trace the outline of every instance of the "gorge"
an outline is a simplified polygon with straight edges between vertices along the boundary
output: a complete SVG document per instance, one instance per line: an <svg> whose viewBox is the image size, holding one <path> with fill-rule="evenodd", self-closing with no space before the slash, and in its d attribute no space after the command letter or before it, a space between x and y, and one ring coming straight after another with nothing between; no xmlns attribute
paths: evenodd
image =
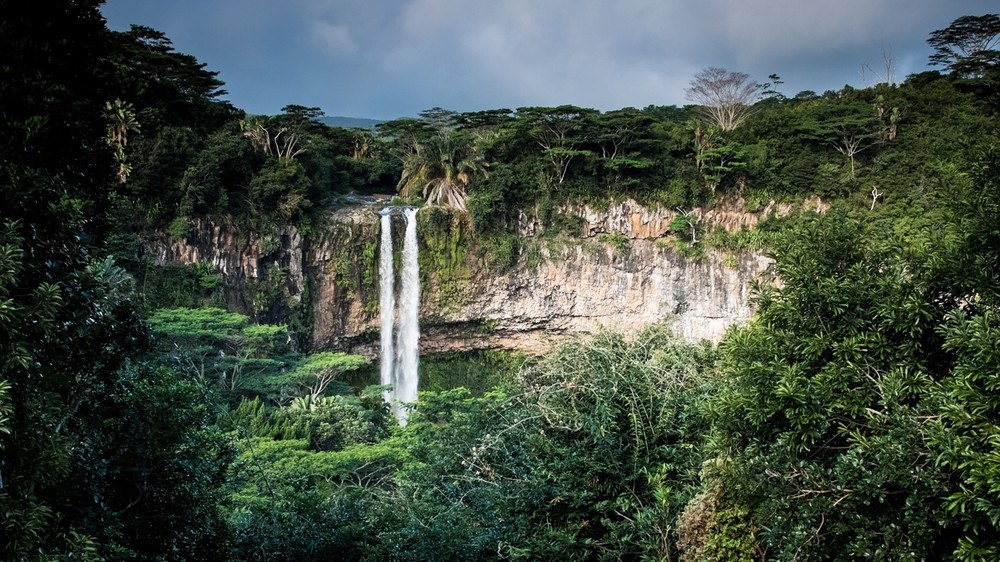
<svg viewBox="0 0 1000 562"><path fill-rule="evenodd" d="M409 98L409 103L447 103L438 96L469 88L462 112L436 107L359 130L327 126L319 102L287 79L260 79L251 89L274 97L266 111L234 106L211 62L174 50L168 35L144 24L125 31L108 28L98 1L20 3L0 26L0 560L679 560L680 562L1000 561L1000 14L964 16L930 34L931 66L897 81L885 48L886 73L872 86L792 92L775 73L765 85L743 70L708 67L692 76L690 93L742 85L752 98L720 112L719 99L664 106L663 81L647 99L635 95L641 76L605 72L599 84L641 106L598 109L565 104L588 92L565 89L567 68L599 70L608 55L656 46L642 30L669 37L649 6L613 11L638 16L577 50L557 33L573 31L592 4L564 5L543 19L476 21L473 11L437 10L460 18L472 42L439 25L430 4L215 10L198 27L235 48L246 64L264 63L378 101ZM439 37L449 52L473 47L480 68L506 71L502 81L554 105L513 107L443 54L415 45L395 50L373 42L376 27L404 39ZM407 80L411 91L330 66L309 68L307 32L280 24L300 20L332 33L367 67L382 66ZM502 50L531 56L556 55L552 65L482 65L482 47L496 46L494 30L536 29L559 48ZM656 50L642 74L724 63L703 59L712 49ZM847 4L826 31L858 39L888 19ZM781 16L808 17L808 10L755 10L767 25L743 26L784 40L780 30L813 28ZM809 67L830 74L831 43L815 35ZM254 53L267 39L296 50L279 59ZM893 36L935 12L915 5ZM441 70L427 74L438 88L417 87L421 60ZM532 89L541 69L562 85ZM732 21L733 5L700 22ZM707 43L724 45L721 34L698 33ZM977 38L981 51L958 53Z"/></svg>

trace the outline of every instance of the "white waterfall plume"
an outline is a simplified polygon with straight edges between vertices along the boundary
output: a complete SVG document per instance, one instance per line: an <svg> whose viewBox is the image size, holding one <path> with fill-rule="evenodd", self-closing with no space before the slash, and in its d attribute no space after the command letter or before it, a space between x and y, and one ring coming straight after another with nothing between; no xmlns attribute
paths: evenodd
<svg viewBox="0 0 1000 562"><path fill-rule="evenodd" d="M393 386L391 392L385 392L385 398L401 425L406 425L407 411L402 404L416 402L418 383L420 283L416 223L417 208L410 207L398 208L391 207L381 211L380 281L381 347L381 384ZM405 221L405 230L402 255L402 267L399 298L398 323L394 347L393 333L395 309L397 301L394 297L395 272L393 266L393 249L391 221L392 216L397 209L402 210Z"/></svg>
<svg viewBox="0 0 1000 562"><path fill-rule="evenodd" d="M395 386L393 364L394 355L393 342L393 332L395 308L393 249L391 211L387 209L380 212L381 217L380 228L380 264L379 262L381 351L380 364L380 385ZM392 393L387 391L383 395L386 401L392 403Z"/></svg>
<svg viewBox="0 0 1000 562"><path fill-rule="evenodd" d="M417 239L417 208L405 208L404 215L406 222L402 256L403 258L399 304L399 327L397 343L398 359L395 394L398 401L404 403L411 403L417 401L419 345L419 322L420 286ZM406 424L406 410L401 408L396 413L401 423Z"/></svg>

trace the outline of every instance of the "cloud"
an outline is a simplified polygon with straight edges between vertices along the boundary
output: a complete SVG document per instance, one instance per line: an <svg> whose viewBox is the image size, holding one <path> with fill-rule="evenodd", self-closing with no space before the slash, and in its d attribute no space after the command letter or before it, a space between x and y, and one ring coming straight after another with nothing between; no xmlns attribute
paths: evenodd
<svg viewBox="0 0 1000 562"><path fill-rule="evenodd" d="M280 107L291 100L264 99L290 92L330 111L380 117L411 115L434 105L460 110L571 103L605 110L628 106L685 104L684 89L695 72L712 65L747 72L760 82L773 72L786 78L786 95L805 89L821 91L859 83L862 65L881 68L883 47L891 51L900 76L925 69L928 48L924 42L931 30L943 28L961 14L982 12L966 3L935 0L700 0L317 0L291 0L278 4L265 0L108 0L104 11L153 14L169 24L168 35L186 38L181 48L203 58L230 82L231 99L239 106Z"/></svg>
<svg viewBox="0 0 1000 562"><path fill-rule="evenodd" d="M346 26L333 24L323 21L314 21L311 26L313 36L317 39L320 44L324 46L329 53L335 56L355 55L359 52L360 48L359 44L353 39L350 29Z"/></svg>

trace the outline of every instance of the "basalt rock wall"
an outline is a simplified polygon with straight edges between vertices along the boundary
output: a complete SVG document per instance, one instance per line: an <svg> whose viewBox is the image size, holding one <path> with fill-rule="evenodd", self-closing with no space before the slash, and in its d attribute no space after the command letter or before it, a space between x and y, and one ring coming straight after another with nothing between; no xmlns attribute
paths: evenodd
<svg viewBox="0 0 1000 562"><path fill-rule="evenodd" d="M581 236L551 244L532 236L530 220L521 226L525 237L520 256L501 271L489 266L475 246L458 232L441 237L441 227L420 229L422 259L421 348L422 353L490 348L516 349L533 354L545 353L561 337L605 328L627 332L665 321L683 340L719 340L730 325L746 323L753 312L749 297L752 281L765 276L770 260L760 255L728 256L710 251L700 259L685 258L662 239L674 212L645 209L629 202L600 211L581 208ZM186 238L161 238L148 245L148 255L159 264L189 264L208 262L222 273L228 287L271 286L270 298L279 301L263 307L249 299L231 299L231 303L271 311L269 321L282 321L281 315L293 307L310 307L313 349L342 349L374 356L378 345L378 215L372 207L355 207L336 210L307 237L288 226L262 236L202 220L192 222ZM728 228L751 228L758 219L751 214L720 210L702 217ZM599 234L621 234L626 241L601 242ZM422 228L428 221L429 210L420 211ZM451 227L462 230L462 220L455 218Z"/></svg>

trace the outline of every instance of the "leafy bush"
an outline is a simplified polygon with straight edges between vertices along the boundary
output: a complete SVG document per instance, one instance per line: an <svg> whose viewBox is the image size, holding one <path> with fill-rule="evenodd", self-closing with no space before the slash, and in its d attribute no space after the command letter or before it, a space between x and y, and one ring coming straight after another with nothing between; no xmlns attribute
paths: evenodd
<svg viewBox="0 0 1000 562"><path fill-rule="evenodd" d="M607 244L613 247L616 251L621 252L626 251L629 246L629 239L624 235L617 233L611 234L600 234L598 237L598 241L604 244Z"/></svg>
<svg viewBox="0 0 1000 562"><path fill-rule="evenodd" d="M513 235L500 233L481 238L477 242L478 248L482 253L487 266L492 272L502 273L517 263L522 241L520 237Z"/></svg>

